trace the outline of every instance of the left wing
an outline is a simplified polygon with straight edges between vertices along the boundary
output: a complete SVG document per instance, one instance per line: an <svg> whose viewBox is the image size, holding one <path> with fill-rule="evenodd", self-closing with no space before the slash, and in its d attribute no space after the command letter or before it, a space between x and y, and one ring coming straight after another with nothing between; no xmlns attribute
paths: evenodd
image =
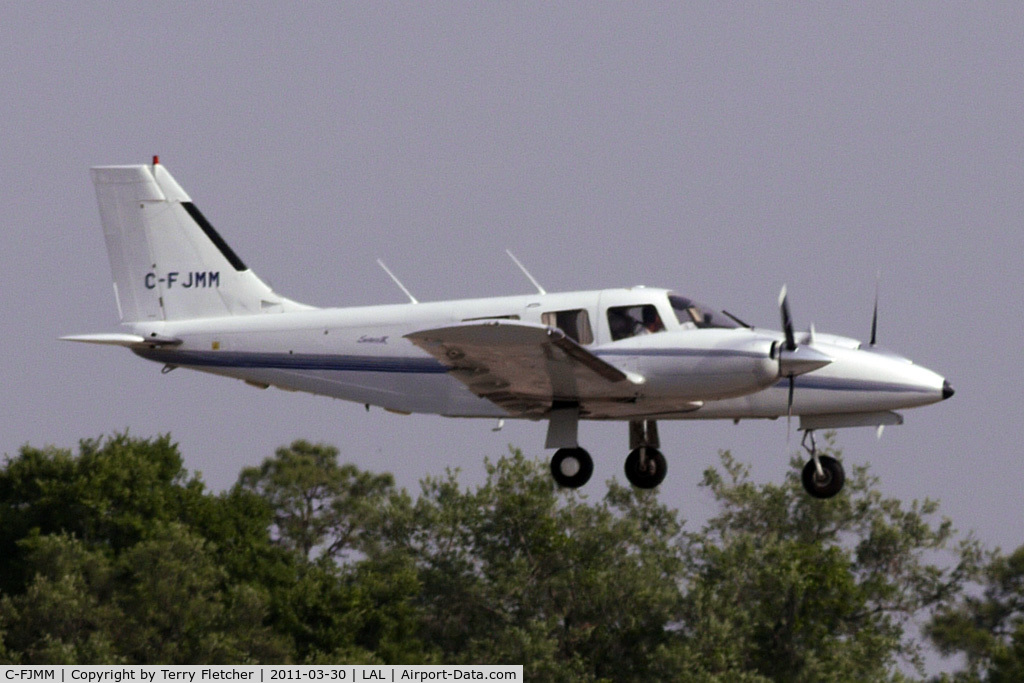
<svg viewBox="0 0 1024 683"><path fill-rule="evenodd" d="M404 336L448 367L451 374L477 395L487 399L516 415L531 416L545 414L556 402L625 401L633 400L644 380L641 376L623 371L592 354L558 329L540 325L501 320L459 324L411 333Z"/></svg>

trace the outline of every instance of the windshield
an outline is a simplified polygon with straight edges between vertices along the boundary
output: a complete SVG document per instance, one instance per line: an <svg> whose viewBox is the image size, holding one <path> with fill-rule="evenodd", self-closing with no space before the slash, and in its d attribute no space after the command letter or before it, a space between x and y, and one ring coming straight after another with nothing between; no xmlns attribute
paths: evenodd
<svg viewBox="0 0 1024 683"><path fill-rule="evenodd" d="M693 300L673 294L668 297L672 308L680 324L684 325L690 323L694 324L699 328L721 328L734 329L740 327L736 322L723 312L711 309Z"/></svg>

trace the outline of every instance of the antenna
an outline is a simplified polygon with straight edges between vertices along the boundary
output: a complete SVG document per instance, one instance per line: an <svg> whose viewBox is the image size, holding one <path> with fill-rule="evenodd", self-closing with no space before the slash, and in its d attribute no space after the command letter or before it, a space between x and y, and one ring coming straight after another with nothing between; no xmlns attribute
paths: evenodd
<svg viewBox="0 0 1024 683"><path fill-rule="evenodd" d="M381 259L377 259L377 263L387 274L393 281L405 294L410 300L411 304L418 304L419 302L402 283L388 268Z"/></svg>
<svg viewBox="0 0 1024 683"><path fill-rule="evenodd" d="M539 283L529 272L510 250L506 249L506 253L521 270L535 287L541 295L546 295L547 293L543 287Z"/></svg>
<svg viewBox="0 0 1024 683"><path fill-rule="evenodd" d="M880 271L876 271L875 290L875 296L872 320L870 346L875 346L877 342L878 312L879 298L879 291Z"/></svg>

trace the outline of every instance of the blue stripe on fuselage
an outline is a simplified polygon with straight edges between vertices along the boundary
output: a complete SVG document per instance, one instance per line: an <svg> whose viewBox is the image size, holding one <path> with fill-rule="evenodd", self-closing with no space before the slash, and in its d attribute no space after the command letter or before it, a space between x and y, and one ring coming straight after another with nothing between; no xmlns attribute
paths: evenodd
<svg viewBox="0 0 1024 683"><path fill-rule="evenodd" d="M149 360L177 366L303 370L437 374L448 372L448 368L432 358L423 358L283 353L217 351L199 351L160 349L135 349L136 354Z"/></svg>
<svg viewBox="0 0 1024 683"><path fill-rule="evenodd" d="M916 385L887 382L882 382L874 380L860 380L847 378L829 377L796 377L795 382L795 389L809 389L835 391L888 392L895 393L909 392L920 393L926 391L926 388ZM772 387L776 388L784 388L788 390L789 382L788 378L782 378Z"/></svg>

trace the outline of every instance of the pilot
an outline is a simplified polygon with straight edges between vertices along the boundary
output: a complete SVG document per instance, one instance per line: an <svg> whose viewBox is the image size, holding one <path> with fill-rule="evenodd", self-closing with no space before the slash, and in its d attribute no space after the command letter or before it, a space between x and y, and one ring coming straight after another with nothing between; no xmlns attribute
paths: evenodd
<svg viewBox="0 0 1024 683"><path fill-rule="evenodd" d="M653 305L645 305L642 310L643 323L640 334L649 334L663 331L665 328L656 309Z"/></svg>
<svg viewBox="0 0 1024 683"><path fill-rule="evenodd" d="M633 329L636 324L635 319L628 315L628 313L618 309L609 309L608 315L609 323L613 341L619 340L633 335Z"/></svg>

